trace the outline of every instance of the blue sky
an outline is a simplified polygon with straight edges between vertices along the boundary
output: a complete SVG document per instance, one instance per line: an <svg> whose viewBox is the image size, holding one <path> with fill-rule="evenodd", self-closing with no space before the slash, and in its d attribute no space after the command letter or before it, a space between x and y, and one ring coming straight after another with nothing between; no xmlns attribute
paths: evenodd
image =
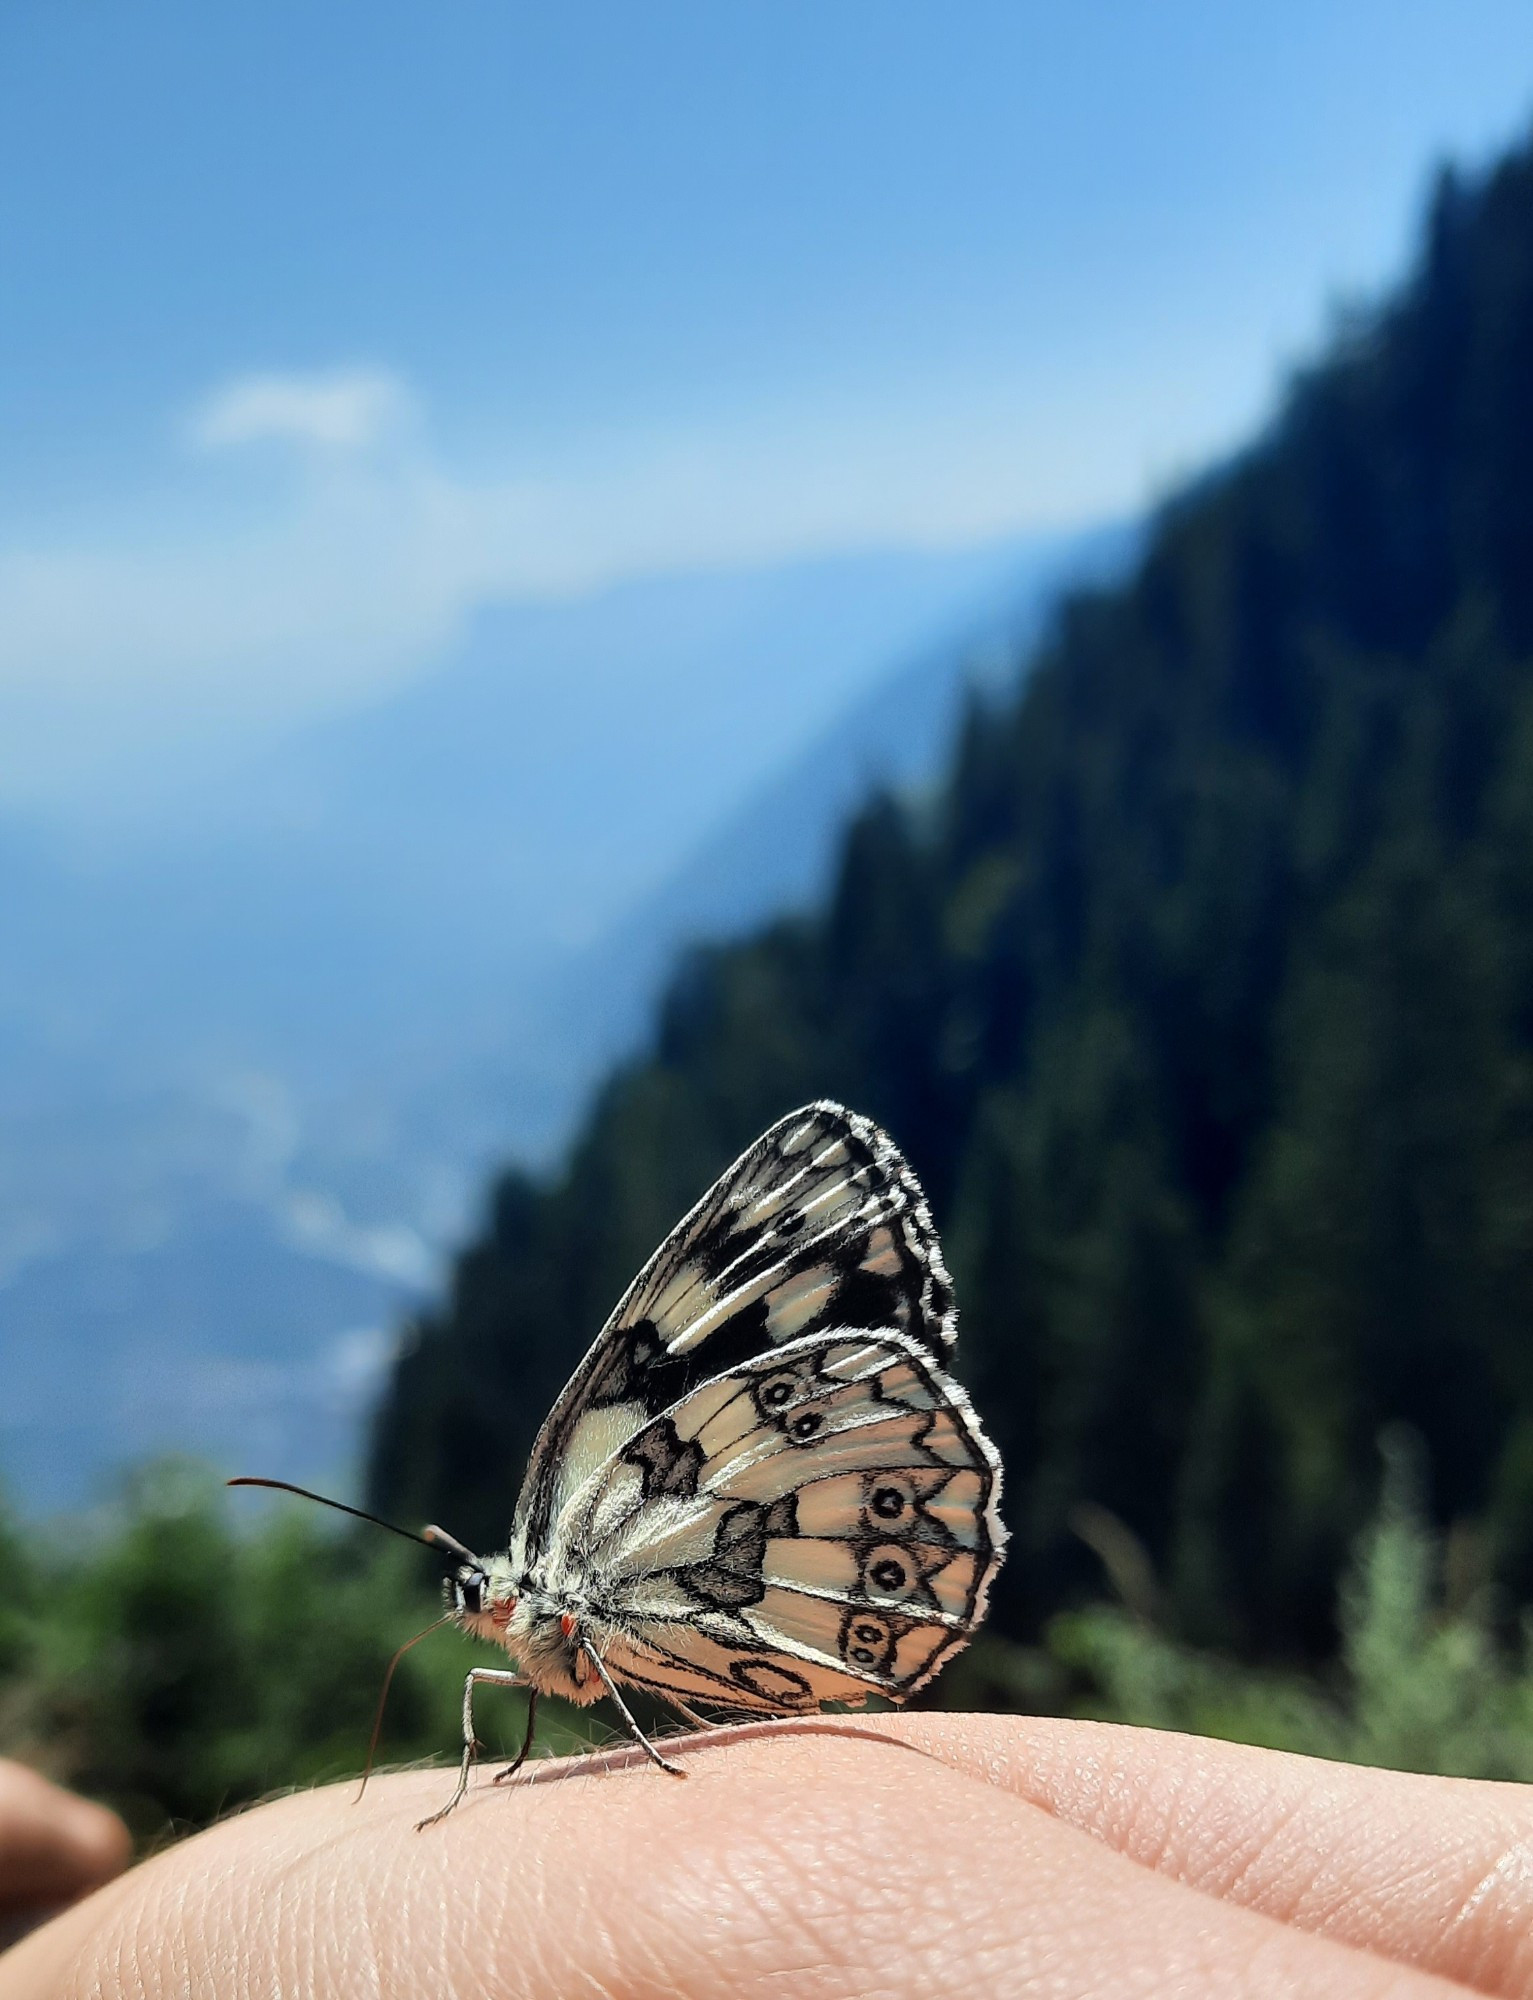
<svg viewBox="0 0 1533 2000"><path fill-rule="evenodd" d="M1533 9L1505 0L1040 5L1028 0L772 0L527 7L515 0L8 1L0 15L0 804L66 804L172 741L246 740L427 673L480 603L594 588L622 577L871 546L964 544L1133 508L1258 420L1283 369L1314 347L1336 303L1374 292L1403 266L1433 160L1480 157L1519 134L1533 104Z"/></svg>

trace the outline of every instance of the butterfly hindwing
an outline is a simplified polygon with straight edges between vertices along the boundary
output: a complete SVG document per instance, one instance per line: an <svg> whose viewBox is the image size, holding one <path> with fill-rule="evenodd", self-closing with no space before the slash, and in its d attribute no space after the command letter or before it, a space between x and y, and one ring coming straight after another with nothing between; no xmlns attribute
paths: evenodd
<svg viewBox="0 0 1533 2000"><path fill-rule="evenodd" d="M639 1430L570 1503L562 1519L550 1585L588 1597L609 1634L606 1662L618 1676L689 1701L775 1713L882 1695L898 1702L930 1678L979 1621L1004 1540L998 1513L1000 1466L961 1390L917 1341L904 1334L844 1328L796 1341L711 1379Z"/></svg>
<svg viewBox="0 0 1533 2000"><path fill-rule="evenodd" d="M827 1327L851 1325L900 1335L934 1356L946 1352L956 1336L952 1291L920 1185L892 1141L870 1120L823 1101L781 1119L735 1162L663 1243L634 1281L554 1407L537 1440L517 1511L512 1547L529 1567L553 1547L570 1499L629 1438L711 1378Z"/></svg>

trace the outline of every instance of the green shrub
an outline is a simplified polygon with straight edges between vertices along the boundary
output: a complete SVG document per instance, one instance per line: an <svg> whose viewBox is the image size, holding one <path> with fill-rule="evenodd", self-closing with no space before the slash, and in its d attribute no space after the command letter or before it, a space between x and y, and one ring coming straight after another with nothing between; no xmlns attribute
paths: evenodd
<svg viewBox="0 0 1533 2000"><path fill-rule="evenodd" d="M1498 1633L1493 1598L1473 1581L1474 1564L1425 1527L1413 1441L1398 1431L1384 1439L1385 1472L1380 1507L1340 1587L1340 1656L1323 1671L1288 1671L1253 1666L1186 1645L1126 1604L1101 1604L1055 1618L1038 1650L984 1640L951 1692L999 1706L1078 1715L1201 1734L1356 1762L1467 1777L1533 1780L1533 1621L1525 1614L1511 1639Z"/></svg>
<svg viewBox="0 0 1533 2000"><path fill-rule="evenodd" d="M186 1464L161 1463L134 1476L110 1525L64 1567L29 1552L33 1540L0 1533L0 1747L119 1809L142 1840L197 1824L278 1789L353 1775L363 1768L383 1675L394 1649L442 1615L432 1562L367 1531L333 1532L326 1518L280 1502L247 1532L235 1532L227 1498L210 1473ZM404 1654L393 1681L379 1755L387 1763L456 1756L462 1687L472 1653L446 1629ZM510 1691L482 1700L481 1731L490 1746L520 1743L526 1697ZM555 1709L541 1733L545 1748L571 1739Z"/></svg>

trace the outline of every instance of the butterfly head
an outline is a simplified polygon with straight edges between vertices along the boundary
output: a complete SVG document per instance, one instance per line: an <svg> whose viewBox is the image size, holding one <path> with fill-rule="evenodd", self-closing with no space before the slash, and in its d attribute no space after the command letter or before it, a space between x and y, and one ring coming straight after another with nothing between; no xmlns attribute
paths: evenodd
<svg viewBox="0 0 1533 2000"><path fill-rule="evenodd" d="M445 1580L444 1595L449 1614L461 1628L492 1641L503 1641L518 1602L518 1593L506 1558L466 1558Z"/></svg>

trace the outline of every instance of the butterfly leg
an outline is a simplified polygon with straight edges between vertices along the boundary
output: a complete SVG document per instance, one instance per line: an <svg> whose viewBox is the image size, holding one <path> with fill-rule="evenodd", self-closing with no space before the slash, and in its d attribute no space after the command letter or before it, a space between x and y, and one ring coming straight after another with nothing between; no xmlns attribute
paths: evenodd
<svg viewBox="0 0 1533 2000"><path fill-rule="evenodd" d="M539 1691L534 1687L529 1692L527 1722L523 1743L513 1762L495 1774L492 1782L497 1785L513 1776L522 1766L528 1757L534 1738L535 1722Z"/></svg>
<svg viewBox="0 0 1533 2000"><path fill-rule="evenodd" d="M614 1702L630 1733L649 1759L660 1769L671 1775L684 1779L688 1774L680 1766L666 1759L644 1733L624 1701L608 1671L595 1650L588 1645L583 1649L595 1667L607 1693Z"/></svg>
<svg viewBox="0 0 1533 2000"><path fill-rule="evenodd" d="M519 1675L513 1670L475 1668L468 1673L465 1682L462 1713L464 1745L457 1786L446 1806L417 1824L417 1832L441 1821L460 1803L466 1792L473 1763L480 1746L475 1735L472 1712L474 1688L481 1683L503 1686L523 1685Z"/></svg>
<svg viewBox="0 0 1533 2000"><path fill-rule="evenodd" d="M717 1726L703 1717L673 1694L667 1694L666 1699L671 1707L687 1722L700 1731L709 1730Z"/></svg>

